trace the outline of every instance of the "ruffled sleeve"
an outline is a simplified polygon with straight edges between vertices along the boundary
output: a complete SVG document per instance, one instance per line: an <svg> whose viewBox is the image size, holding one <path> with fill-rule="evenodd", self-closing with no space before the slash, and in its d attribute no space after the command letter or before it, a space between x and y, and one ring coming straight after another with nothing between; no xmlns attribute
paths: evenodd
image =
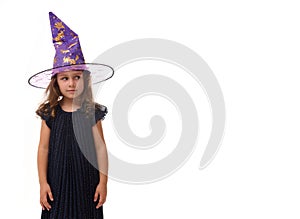
<svg viewBox="0 0 300 219"><path fill-rule="evenodd" d="M43 121L44 119L46 123L49 128L51 129L52 125L52 119L50 115L50 108L49 104L45 105L47 106L49 114L48 114L44 112L38 112L37 115L40 116L40 117Z"/></svg>
<svg viewBox="0 0 300 219"><path fill-rule="evenodd" d="M107 107L103 105L99 104L96 103L95 106L95 119L93 123L94 126L99 120L104 120L106 115L108 112Z"/></svg>

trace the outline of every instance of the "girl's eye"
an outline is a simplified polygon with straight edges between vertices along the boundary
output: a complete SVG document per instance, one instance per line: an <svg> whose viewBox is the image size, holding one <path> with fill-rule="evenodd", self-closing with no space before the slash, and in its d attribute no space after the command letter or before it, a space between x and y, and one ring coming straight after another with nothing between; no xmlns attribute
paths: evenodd
<svg viewBox="0 0 300 219"><path fill-rule="evenodd" d="M60 79L62 80L67 80L68 78L67 77L63 77L63 78Z"/></svg>
<svg viewBox="0 0 300 219"><path fill-rule="evenodd" d="M75 76L75 77L78 81L80 78L80 76Z"/></svg>

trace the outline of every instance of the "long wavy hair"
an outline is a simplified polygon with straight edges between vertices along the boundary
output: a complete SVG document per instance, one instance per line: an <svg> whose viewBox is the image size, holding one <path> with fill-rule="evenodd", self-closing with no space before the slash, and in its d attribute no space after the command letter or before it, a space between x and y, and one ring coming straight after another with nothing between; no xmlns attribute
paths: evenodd
<svg viewBox="0 0 300 219"><path fill-rule="evenodd" d="M43 103L39 105L38 109L36 110L36 114L40 116L43 115L54 117L55 117L56 113L56 106L58 105L62 95L59 88L57 81L57 74L52 77L50 82L45 92L46 99ZM91 117L92 116L95 109L95 103L97 108L98 107L100 106L94 102L91 86L91 79L90 72L88 71L83 71L84 89L82 93L79 97L79 99L81 106L82 111L86 112L87 117Z"/></svg>

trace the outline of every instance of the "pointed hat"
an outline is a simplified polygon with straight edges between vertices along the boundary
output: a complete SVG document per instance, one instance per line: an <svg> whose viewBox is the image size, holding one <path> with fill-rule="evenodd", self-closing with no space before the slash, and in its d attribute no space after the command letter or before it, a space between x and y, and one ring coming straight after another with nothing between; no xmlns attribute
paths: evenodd
<svg viewBox="0 0 300 219"><path fill-rule="evenodd" d="M94 63L86 63L84 58L80 44L78 35L73 31L62 21L54 14L51 12L49 12L49 16L52 35L52 39L55 49L55 55L53 63L53 68L48 69L35 74L29 78L28 83L33 86L39 88L46 88L50 81L53 76L61 72L73 70L81 70L85 73L91 73L91 79L93 84L101 82L107 80L113 76L114 72L112 67L104 64Z"/></svg>

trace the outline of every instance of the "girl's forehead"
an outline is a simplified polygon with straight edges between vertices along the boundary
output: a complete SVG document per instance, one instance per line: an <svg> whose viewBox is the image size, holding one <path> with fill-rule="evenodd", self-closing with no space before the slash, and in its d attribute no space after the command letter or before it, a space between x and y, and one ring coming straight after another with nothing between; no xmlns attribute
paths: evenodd
<svg viewBox="0 0 300 219"><path fill-rule="evenodd" d="M57 74L57 75L61 77L64 76L72 76L81 75L82 73L82 71L64 71L66 72L61 72Z"/></svg>

